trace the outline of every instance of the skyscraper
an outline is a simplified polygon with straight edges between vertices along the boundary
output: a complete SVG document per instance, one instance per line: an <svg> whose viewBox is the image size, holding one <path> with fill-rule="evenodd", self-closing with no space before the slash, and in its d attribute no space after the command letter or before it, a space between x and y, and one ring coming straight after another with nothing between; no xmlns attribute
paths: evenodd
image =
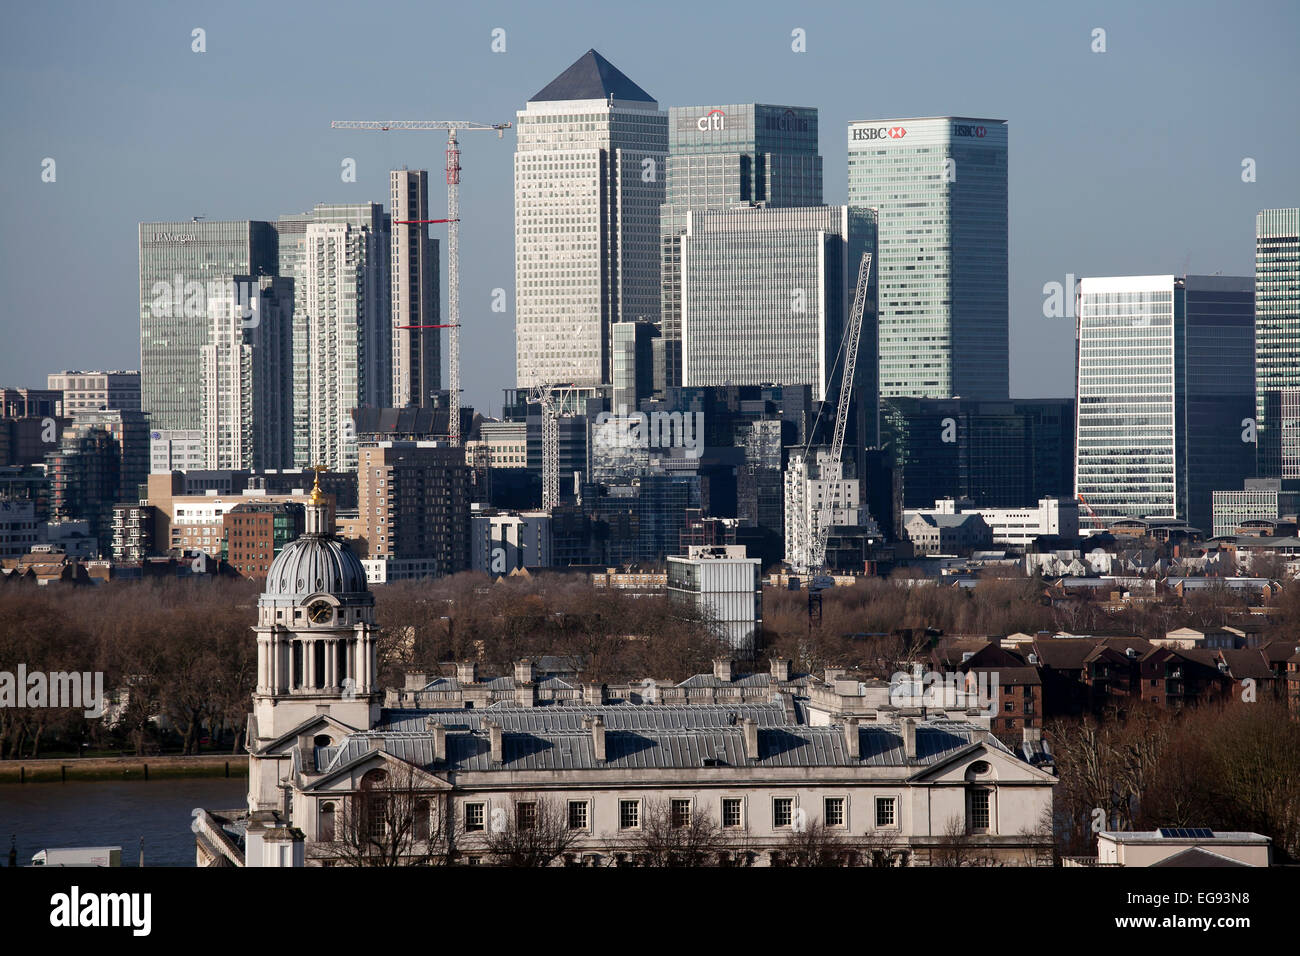
<svg viewBox="0 0 1300 956"><path fill-rule="evenodd" d="M235 469L285 469L293 466L293 399L292 344L293 280L286 278L234 276L228 293L210 300L209 342L201 348L203 375L203 421L204 467L214 470Z"/></svg>
<svg viewBox="0 0 1300 956"><path fill-rule="evenodd" d="M198 429L201 417L201 389L200 350L208 335L206 299L210 282L216 288L231 275L275 274L277 266L277 234L271 223L251 221L221 222L185 221L139 223L141 364L141 409L149 414L152 426L161 429Z"/></svg>
<svg viewBox="0 0 1300 956"><path fill-rule="evenodd" d="M778 208L735 206L725 209L692 209L687 212L686 230L680 237L682 377L684 387L767 384L812 385L814 399L835 401L836 366L859 262L851 260L849 248L860 249L874 240L874 217L869 210L840 206ZM860 343L861 367L872 366L873 342Z"/></svg>
<svg viewBox="0 0 1300 956"><path fill-rule="evenodd" d="M390 218L379 203L317 204L309 217L285 217L279 224L281 239L280 268L293 277L295 297L293 331L295 466L324 465L335 471L356 468L356 435L351 416L352 409L364 406L389 407L392 399L392 355Z"/></svg>
<svg viewBox="0 0 1300 956"><path fill-rule="evenodd" d="M1255 450L1248 427L1254 410L1254 283L1250 277L1164 276L1085 278L1079 281L1077 329L1078 385L1075 491L1102 522L1127 517L1158 517L1184 520L1209 534L1212 524L1212 491L1240 487L1253 468Z"/></svg>
<svg viewBox="0 0 1300 956"><path fill-rule="evenodd" d="M429 238L429 226L420 220L430 219L427 171L402 169L390 172L392 230L391 283L392 305L392 404L396 407L415 406L432 407L432 396L441 386L441 330L429 327L440 323L439 274L439 248L437 240Z"/></svg>
<svg viewBox="0 0 1300 956"><path fill-rule="evenodd" d="M1000 120L943 117L852 122L848 128L848 197L850 205L876 207L879 215L879 340L880 396L1004 399L1009 395L1008 320L1008 239L1007 124Z"/></svg>
<svg viewBox="0 0 1300 956"><path fill-rule="evenodd" d="M1255 318L1256 338L1256 382L1258 437L1258 470L1261 477L1300 478L1300 376L1300 208L1261 210L1256 220Z"/></svg>
<svg viewBox="0 0 1300 956"><path fill-rule="evenodd" d="M590 50L537 94L519 112L515 175L516 326L517 385L522 388L544 383L605 384L612 382L612 326L616 321L659 316L659 215L664 196L664 164L667 147L667 118L653 98L594 50Z"/></svg>
<svg viewBox="0 0 1300 956"><path fill-rule="evenodd" d="M818 152L817 109L760 104L720 105L669 108L665 203L661 211L661 327L664 340L664 378L656 387L681 385L681 311L682 285L680 238L686 229L688 209L719 209L741 204L762 203L770 207L806 207L822 205L822 159Z"/></svg>

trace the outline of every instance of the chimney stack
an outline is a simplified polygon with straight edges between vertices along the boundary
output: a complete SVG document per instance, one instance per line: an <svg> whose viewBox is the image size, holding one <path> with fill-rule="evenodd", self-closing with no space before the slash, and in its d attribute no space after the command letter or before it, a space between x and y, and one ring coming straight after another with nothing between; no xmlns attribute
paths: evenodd
<svg viewBox="0 0 1300 956"><path fill-rule="evenodd" d="M303 733L298 735L298 745L303 772L311 774L316 773L316 766L313 737L309 734Z"/></svg>
<svg viewBox="0 0 1300 956"><path fill-rule="evenodd" d="M770 662L771 676L772 680L782 682L788 682L790 679L792 662L788 659L781 659L773 658Z"/></svg>
<svg viewBox="0 0 1300 956"><path fill-rule="evenodd" d="M492 762L498 764L503 762L503 732L501 724L492 721L487 721L486 726L489 734L490 748L490 758Z"/></svg>
<svg viewBox="0 0 1300 956"><path fill-rule="evenodd" d="M917 756L917 732L916 723L912 718L908 717L901 720L901 733L905 757L909 759L915 759Z"/></svg>
<svg viewBox="0 0 1300 956"><path fill-rule="evenodd" d="M745 718L742 723L744 736L746 757L752 760L759 759L759 739L757 722L751 718Z"/></svg>
<svg viewBox="0 0 1300 956"><path fill-rule="evenodd" d="M374 736L369 739L369 750L372 752L378 752L382 753L386 751L386 739L382 736Z"/></svg>
<svg viewBox="0 0 1300 956"><path fill-rule="evenodd" d="M471 661L463 661L456 664L456 677L459 683L463 685L476 683L477 679L477 667L475 662Z"/></svg>
<svg viewBox="0 0 1300 956"><path fill-rule="evenodd" d="M861 748L859 728L859 721L857 717L848 717L845 721L844 728L846 744L850 758L856 760L860 759L861 753Z"/></svg>
<svg viewBox="0 0 1300 956"><path fill-rule="evenodd" d="M408 671L405 675L404 691L421 691L428 683L428 677L427 672L421 671Z"/></svg>
<svg viewBox="0 0 1300 956"><path fill-rule="evenodd" d="M733 680L732 676L733 660L730 658L718 658L713 660L714 670L714 675L720 682L729 683Z"/></svg>
<svg viewBox="0 0 1300 956"><path fill-rule="evenodd" d="M523 659L516 662L514 666L514 677L516 684L525 683L532 683L534 679L534 670L533 663L527 659Z"/></svg>
<svg viewBox="0 0 1300 956"><path fill-rule="evenodd" d="M605 726L601 717L597 717L591 722L594 756L597 761L604 762L606 759L606 735Z"/></svg>
<svg viewBox="0 0 1300 956"><path fill-rule="evenodd" d="M432 737L433 758L435 762L445 762L447 758L447 749L446 745L447 733L445 726L431 718L426 718L426 728Z"/></svg>
<svg viewBox="0 0 1300 956"><path fill-rule="evenodd" d="M604 690L604 685L597 683L585 683L582 685L583 701L588 704L599 705L605 703Z"/></svg>

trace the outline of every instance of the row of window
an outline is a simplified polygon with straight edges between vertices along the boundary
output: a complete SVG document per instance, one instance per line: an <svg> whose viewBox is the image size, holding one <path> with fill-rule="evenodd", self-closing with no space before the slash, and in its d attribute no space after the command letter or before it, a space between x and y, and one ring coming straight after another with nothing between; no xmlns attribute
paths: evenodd
<svg viewBox="0 0 1300 956"><path fill-rule="evenodd" d="M772 826L777 829L802 828L800 812L793 797L772 797ZM719 817L724 830L746 827L745 800L740 797L724 797L720 799ZM618 804L618 825L620 830L640 830L644 821L644 802L640 799L619 799ZM822 822L826 827L847 828L847 797L837 796L822 798ZM568 829L589 831L591 827L591 802L587 800L571 800L567 802L566 821ZM485 832L489 824L487 802L465 802L463 826L467 833ZM874 797L875 828L895 828L898 824L897 797ZM669 825L675 829L685 829L693 824L694 800L675 798L668 803ZM972 799L972 828L988 828L989 791L975 790ZM530 829L536 827L539 805L534 801L516 803L516 825L518 829Z"/></svg>

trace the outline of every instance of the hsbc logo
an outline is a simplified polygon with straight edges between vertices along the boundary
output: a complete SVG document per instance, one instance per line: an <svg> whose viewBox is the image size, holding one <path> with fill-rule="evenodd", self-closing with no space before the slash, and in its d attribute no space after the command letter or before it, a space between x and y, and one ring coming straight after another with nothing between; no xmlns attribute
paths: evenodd
<svg viewBox="0 0 1300 956"><path fill-rule="evenodd" d="M878 140L886 138L895 139L900 139L904 137L907 131L904 127L882 127L854 128L852 137L854 141L871 140Z"/></svg>
<svg viewBox="0 0 1300 956"><path fill-rule="evenodd" d="M986 127L982 126L957 125L952 128L952 135L956 137L969 137L982 138L986 136Z"/></svg>

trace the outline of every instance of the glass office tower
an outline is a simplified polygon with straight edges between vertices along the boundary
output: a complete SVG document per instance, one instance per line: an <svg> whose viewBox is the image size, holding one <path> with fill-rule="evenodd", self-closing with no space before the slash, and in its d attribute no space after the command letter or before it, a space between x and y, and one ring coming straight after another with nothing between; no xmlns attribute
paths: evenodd
<svg viewBox="0 0 1300 956"><path fill-rule="evenodd" d="M273 275L277 268L277 235L271 223L252 221L195 221L179 222L147 222L139 224L139 266L141 373L141 407L155 429L198 429L202 423L202 378L200 350L207 341L209 329L207 303L208 294L225 288L231 275Z"/></svg>
<svg viewBox="0 0 1300 956"><path fill-rule="evenodd" d="M1079 282L1077 320L1078 392L1076 446L1076 492L1103 523L1126 517L1153 517L1183 520L1209 534L1212 527L1212 491L1240 486L1253 469L1254 449L1246 428L1254 411L1254 283L1250 277L1168 276L1085 278Z"/></svg>
<svg viewBox="0 0 1300 956"><path fill-rule="evenodd" d="M879 216L879 343L881 396L1004 399L1009 395L1008 320L1008 245L1007 124L1001 120L942 117L854 122L848 126L848 204L877 208Z"/></svg>
<svg viewBox="0 0 1300 956"><path fill-rule="evenodd" d="M1261 477L1300 478L1300 418L1295 414L1300 401L1300 208L1261 210L1256 221L1255 319L1256 331L1256 387L1259 440L1258 471Z"/></svg>
<svg viewBox="0 0 1300 956"><path fill-rule="evenodd" d="M682 285L680 239L686 228L686 215L689 209L719 209L741 204L762 203L772 207L806 207L822 205L822 159L818 152L817 109L757 104L721 104L706 106L671 107L669 111L665 202L660 215L661 251L661 328L664 339L664 370L655 388L681 385L681 311Z"/></svg>

